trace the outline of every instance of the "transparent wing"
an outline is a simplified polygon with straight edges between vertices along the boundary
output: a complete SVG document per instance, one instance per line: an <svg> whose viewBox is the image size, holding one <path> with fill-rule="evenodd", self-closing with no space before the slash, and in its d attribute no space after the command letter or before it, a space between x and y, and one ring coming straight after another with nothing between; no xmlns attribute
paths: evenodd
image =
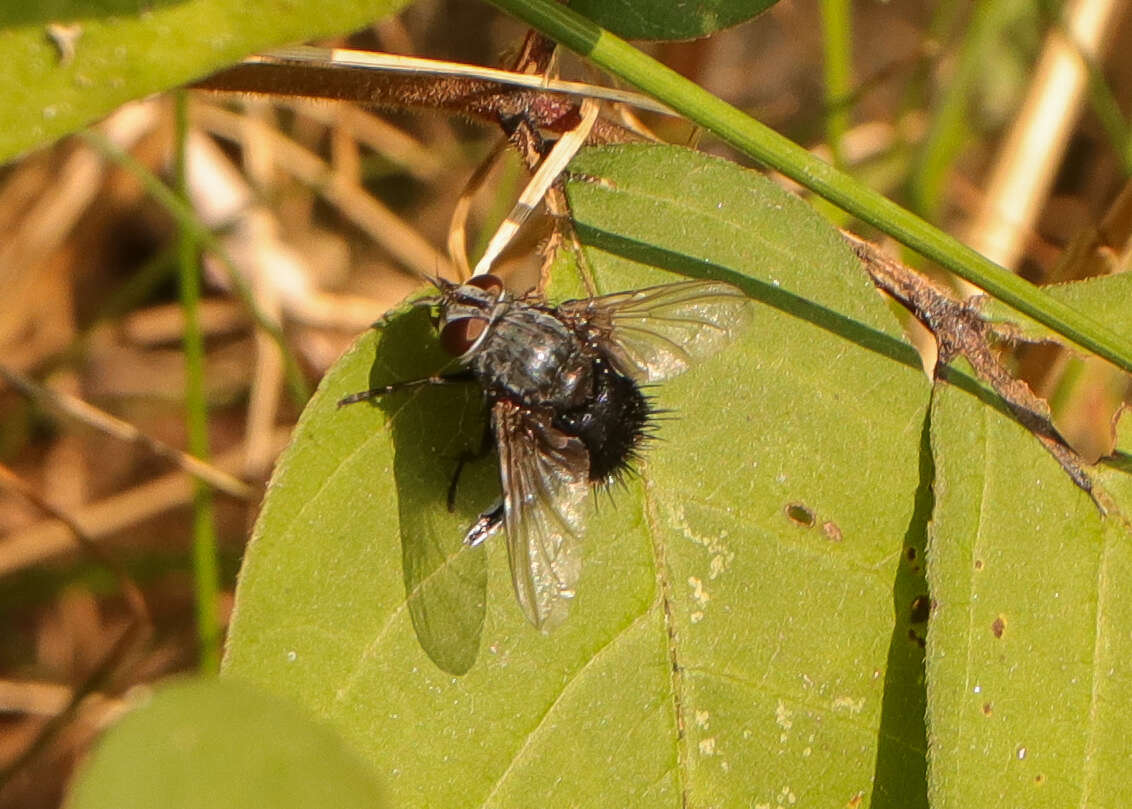
<svg viewBox="0 0 1132 809"><path fill-rule="evenodd" d="M718 351L739 333L751 319L751 303L742 291L730 284L712 281L689 281L562 303L558 308L559 315L578 329L599 339L619 370L639 382L656 382L682 373L695 362Z"/></svg>
<svg viewBox="0 0 1132 809"><path fill-rule="evenodd" d="M580 540L583 529L584 503L589 491L587 451L579 439L567 436L508 402L498 402L493 409L504 500L504 519L512 578L518 601L529 621L540 630L549 630L566 618L581 570Z"/></svg>

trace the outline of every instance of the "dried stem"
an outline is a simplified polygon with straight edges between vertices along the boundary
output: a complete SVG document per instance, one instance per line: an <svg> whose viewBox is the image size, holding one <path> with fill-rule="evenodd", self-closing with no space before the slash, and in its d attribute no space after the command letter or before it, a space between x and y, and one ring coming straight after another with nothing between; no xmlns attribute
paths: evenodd
<svg viewBox="0 0 1132 809"><path fill-rule="evenodd" d="M885 255L874 245L844 231L843 236L860 259L875 285L898 301L932 333L938 344L938 356L935 371L935 379L946 379L948 363L961 355L969 361L979 378L991 386L1007 405L1021 424L1028 429L1057 460L1076 485L1093 496L1093 483L1077 453L1070 448L1051 422L1048 406L1021 380L1012 375L999 360L992 347L995 341L994 328L985 321L973 303L960 301L940 285L920 275L901 263Z"/></svg>

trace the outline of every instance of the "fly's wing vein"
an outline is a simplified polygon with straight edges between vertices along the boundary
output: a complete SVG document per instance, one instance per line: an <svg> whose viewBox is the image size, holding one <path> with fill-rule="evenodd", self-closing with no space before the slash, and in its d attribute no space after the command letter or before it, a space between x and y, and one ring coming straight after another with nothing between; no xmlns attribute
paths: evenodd
<svg viewBox="0 0 1132 809"><path fill-rule="evenodd" d="M743 292L730 284L713 281L689 281L561 303L556 311L577 330L595 334L619 371L639 382L656 382L681 374L695 362L714 354L734 338L751 320L751 303Z"/></svg>
<svg viewBox="0 0 1132 809"><path fill-rule="evenodd" d="M587 452L580 440L555 431L550 423L503 400L493 409L504 498L504 518L512 578L517 598L528 620L539 629L548 630L565 619L581 570L581 537L583 529L583 506L589 490Z"/></svg>

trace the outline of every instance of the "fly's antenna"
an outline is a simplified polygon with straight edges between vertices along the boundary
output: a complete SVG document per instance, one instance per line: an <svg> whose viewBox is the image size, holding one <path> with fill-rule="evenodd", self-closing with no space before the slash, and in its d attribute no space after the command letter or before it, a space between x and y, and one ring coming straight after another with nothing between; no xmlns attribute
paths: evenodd
<svg viewBox="0 0 1132 809"><path fill-rule="evenodd" d="M473 270L472 278L490 273L492 265L541 201L561 173L586 140L596 121L599 108L595 100L586 97L580 106L581 121L578 126L562 135L539 166L506 219L493 235L483 255Z"/></svg>
<svg viewBox="0 0 1132 809"><path fill-rule="evenodd" d="M440 292L443 293L453 288L457 285L437 274L438 275L421 275L421 278L429 283Z"/></svg>

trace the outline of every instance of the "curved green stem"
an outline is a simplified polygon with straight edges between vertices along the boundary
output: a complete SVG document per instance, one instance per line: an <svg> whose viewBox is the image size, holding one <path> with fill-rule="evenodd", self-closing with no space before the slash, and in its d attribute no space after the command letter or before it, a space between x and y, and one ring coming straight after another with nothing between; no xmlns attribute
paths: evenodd
<svg viewBox="0 0 1132 809"><path fill-rule="evenodd" d="M895 203L810 155L807 151L573 11L550 0L489 0L490 2L670 106L751 157L789 177L847 211L1070 340L1132 373L1132 347L1114 332L1088 316L1048 296L1021 277L1016 276Z"/></svg>

